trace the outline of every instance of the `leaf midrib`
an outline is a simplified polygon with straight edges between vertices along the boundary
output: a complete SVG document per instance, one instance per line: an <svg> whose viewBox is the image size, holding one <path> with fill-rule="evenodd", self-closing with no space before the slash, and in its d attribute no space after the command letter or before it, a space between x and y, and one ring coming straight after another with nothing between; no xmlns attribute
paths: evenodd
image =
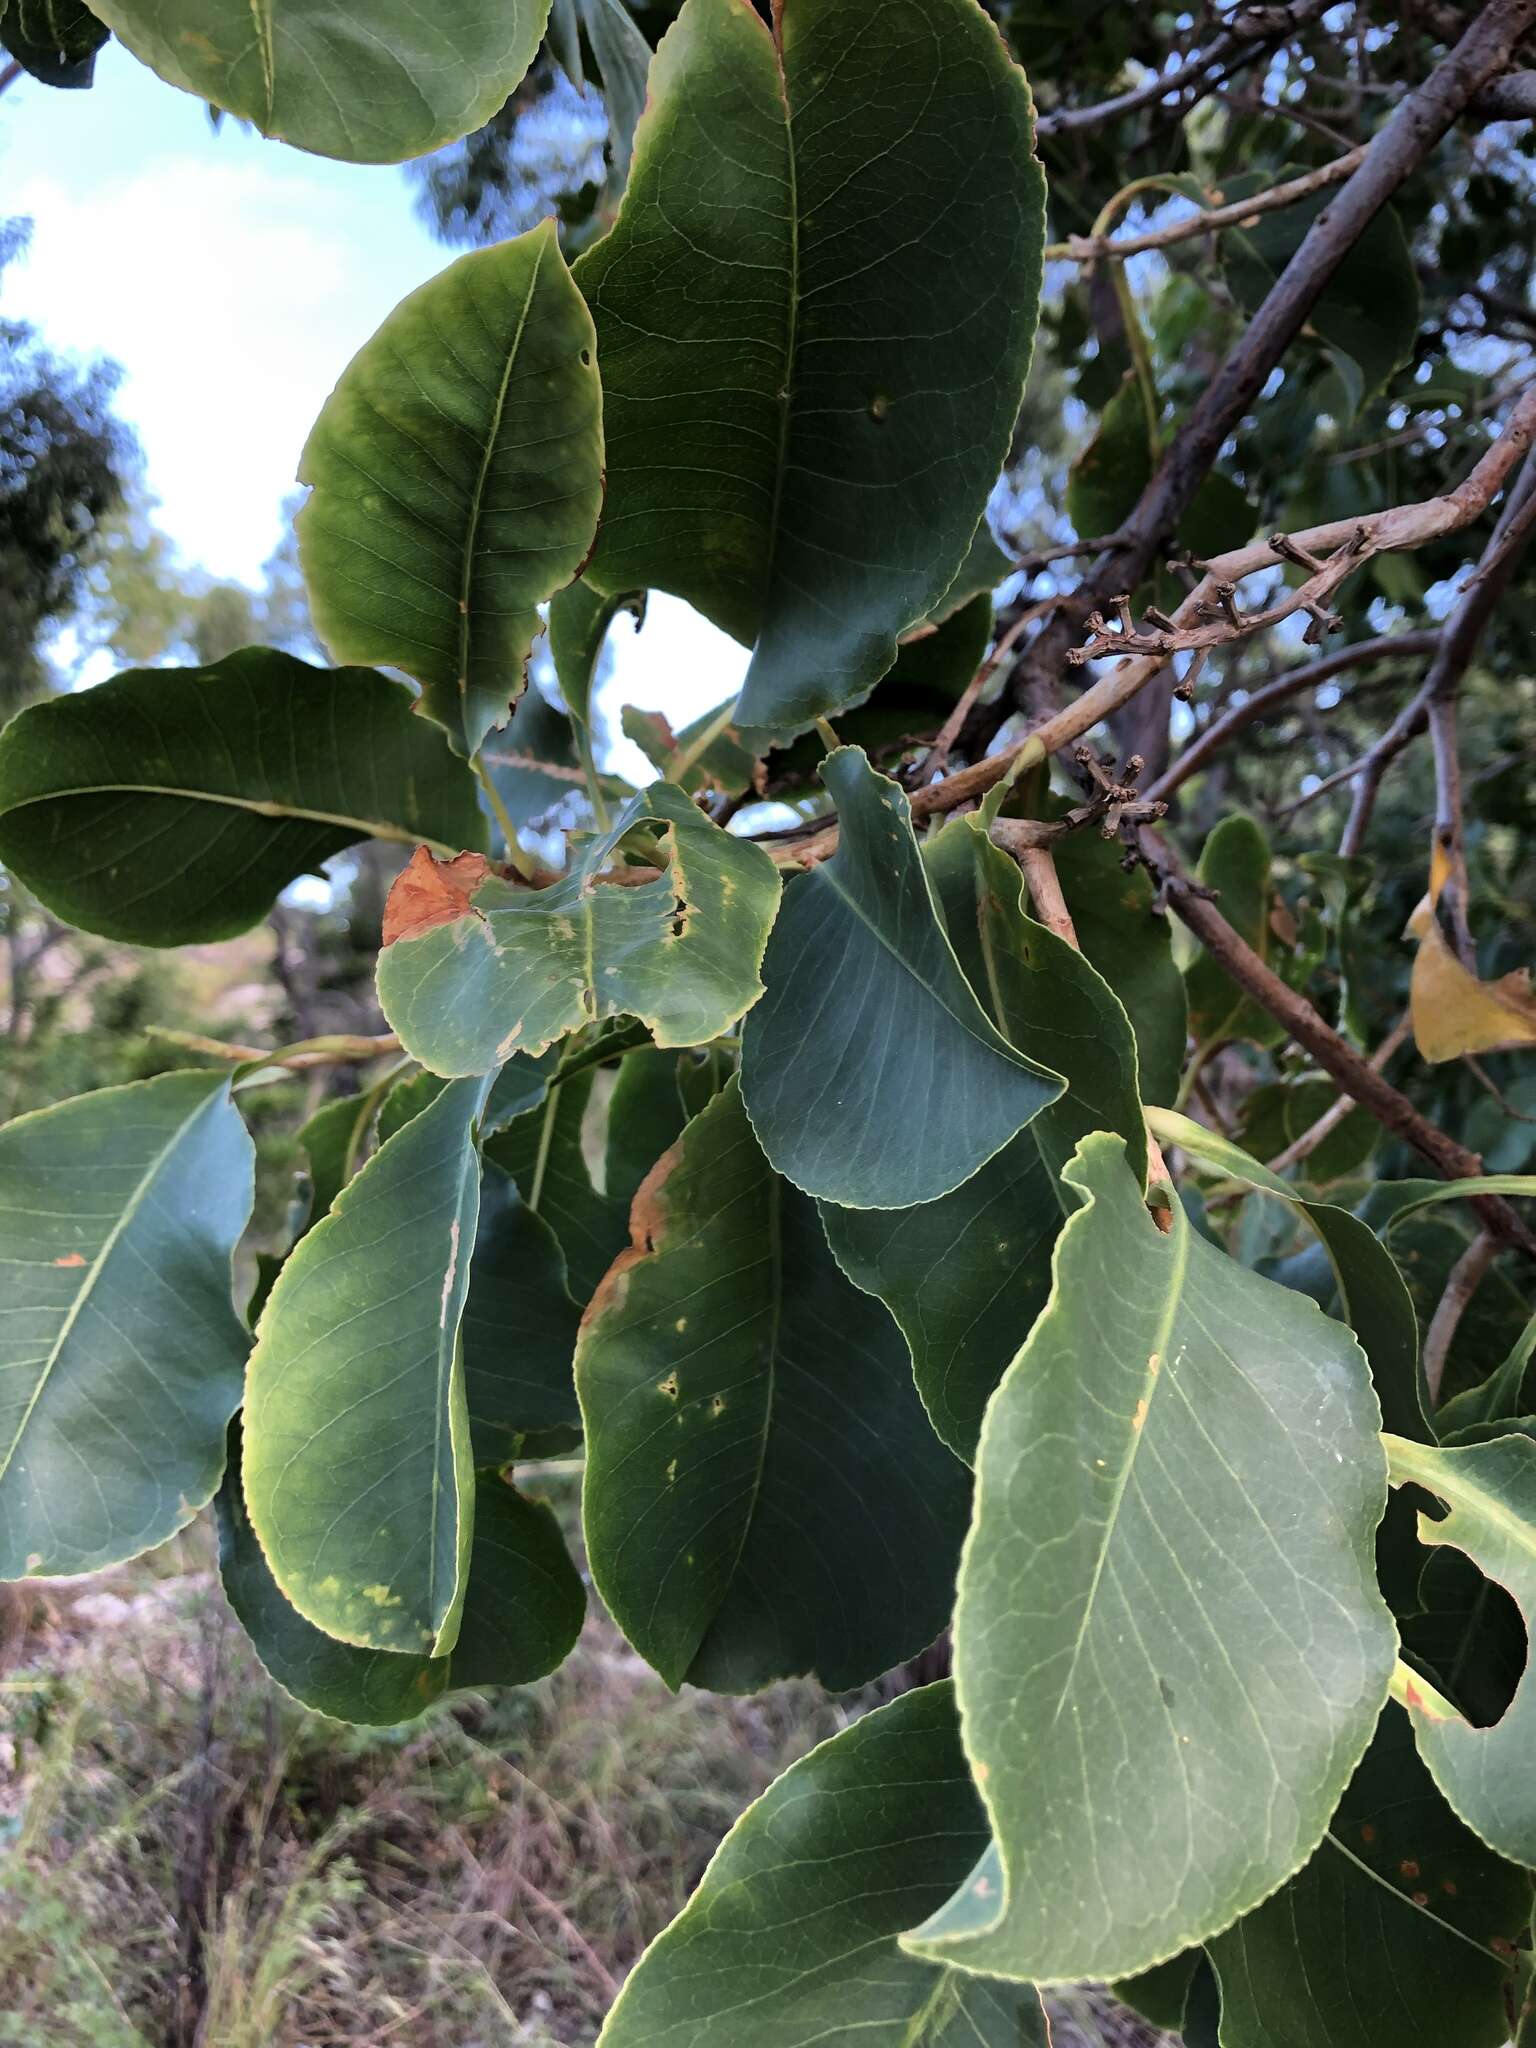
<svg viewBox="0 0 1536 2048"><path fill-rule="evenodd" d="M768 550L763 574L762 601L765 606L772 586L780 539L784 490L793 420L793 404L799 328L801 249L797 159L792 109L783 54L779 7L774 8L774 27L769 32L773 47L774 67L783 109L788 187L788 311L785 345L783 382L779 403L779 427L769 519Z"/></svg>
<svg viewBox="0 0 1536 2048"><path fill-rule="evenodd" d="M190 804L212 804L275 820L314 823L352 830L359 834L409 844L422 843L448 853L463 850L402 825L272 800L245 798L218 792L146 783L113 782L99 785L78 785L21 799L0 811L0 823L28 809L80 798L125 795L161 797Z"/></svg>
<svg viewBox="0 0 1536 2048"><path fill-rule="evenodd" d="M206 1109L213 1095L203 1095L193 1109L178 1125L145 1170L119 1216L108 1233L63 1322L8 1447L0 1458L0 1483L5 1479L34 1413L50 1381L82 1311L116 1247L136 1215L171 1154L178 1148L188 1131Z"/></svg>
<svg viewBox="0 0 1536 2048"><path fill-rule="evenodd" d="M998 1043L976 1030L974 1022L956 1010L943 993L924 978L863 909L837 877L834 858L813 869L813 879L820 878L826 883L912 981L981 1046L1025 1074L1037 1078L1039 1070L996 1032ZM986 1025L990 1021L973 996L977 1014ZM941 928L940 936L945 946L949 943ZM963 981L963 972L956 963L956 971Z"/></svg>
<svg viewBox="0 0 1536 2048"><path fill-rule="evenodd" d="M1169 1341L1182 1304L1192 1234L1188 1223L1176 1209L1174 1232L1175 1265L1170 1273L1165 1305L1159 1320L1150 1357L1159 1361L1159 1369L1145 1371L1141 1398L1146 1403L1140 1427L1131 1424L1129 1450L1117 1479L1076 1637L1052 1718L1052 1727L1059 1720L1070 1695L1078 1663L1094 1613L1097 1596L1117 1529L1119 1517L1141 1445L1149 1433L1152 1403L1165 1373L1172 1370L1168 1362ZM1091 1213L1091 1205L1077 1213L1086 1216Z"/></svg>
<svg viewBox="0 0 1536 2048"><path fill-rule="evenodd" d="M468 710L469 674L472 634L471 596L476 562L476 546L490 468L495 455L513 371L518 360L543 265L547 244L541 242L535 252L524 302L508 349L487 432L478 475L470 498L460 592L458 690L465 740L470 738Z"/></svg>

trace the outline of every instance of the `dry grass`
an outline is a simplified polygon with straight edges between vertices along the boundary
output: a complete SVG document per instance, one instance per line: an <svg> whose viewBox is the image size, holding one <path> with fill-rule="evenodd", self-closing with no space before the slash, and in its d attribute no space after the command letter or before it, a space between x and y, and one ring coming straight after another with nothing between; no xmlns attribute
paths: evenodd
<svg viewBox="0 0 1536 2048"><path fill-rule="evenodd" d="M563 1670L533 1688L456 1700L405 1730L365 1734L300 1710L267 1681L223 1607L203 1535L192 1533L152 1563L29 1600L26 1650L0 1680L0 2048L321 2048L401 2042L412 2048L494 2048L588 2042L626 1969L687 1896L720 1834L770 1778L847 1716L812 1685L784 1685L748 1702L670 1695L598 1615Z"/></svg>
<svg viewBox="0 0 1536 2048"><path fill-rule="evenodd" d="M811 1684L785 1684L745 1702L669 1693L597 1612L562 1671L532 1688L455 1699L401 1731L359 1731L300 1709L266 1678L221 1600L208 1532L199 1526L150 1559L86 1582L10 1592L0 1611L0 2048L543 2048L590 2043L624 1973L684 1902L721 1834L771 1778L869 1702L836 1703ZM1145 2048L1151 2038L1103 2000L1079 1994L1053 2012L1053 2048Z"/></svg>

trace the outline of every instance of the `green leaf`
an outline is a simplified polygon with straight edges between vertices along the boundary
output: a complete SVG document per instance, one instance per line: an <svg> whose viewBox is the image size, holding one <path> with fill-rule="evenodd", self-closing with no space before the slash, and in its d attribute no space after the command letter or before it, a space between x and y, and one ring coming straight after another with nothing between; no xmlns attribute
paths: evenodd
<svg viewBox="0 0 1536 2048"><path fill-rule="evenodd" d="M1339 1086L1327 1075L1313 1072L1265 1084L1253 1090L1241 1106L1240 1134L1245 1149L1261 1158L1281 1153L1306 1132L1338 1100ZM1306 1153L1302 1171L1308 1183L1318 1186L1359 1174L1382 1138L1381 1127L1366 1109L1356 1108Z"/></svg>
<svg viewBox="0 0 1536 2048"><path fill-rule="evenodd" d="M421 710L446 731L454 751L472 756L490 729L507 724L540 623L536 607L575 576L590 548L602 500L602 404L591 319L566 267L552 220L512 240L464 255L401 302L348 365L316 421L300 460L299 479L314 488L297 521L300 557L316 629L338 659L384 663L402 669L422 684Z"/></svg>
<svg viewBox="0 0 1536 2048"><path fill-rule="evenodd" d="M78 0L9 0L0 7L0 45L32 76L55 88L86 89L93 83L96 54L108 39L108 29Z"/></svg>
<svg viewBox="0 0 1536 2048"><path fill-rule="evenodd" d="M1419 1539L1426 1546L1452 1545L1513 1597L1529 1630L1536 1607L1536 1442L1526 1435L1509 1435L1473 1446L1433 1448L1390 1436L1387 1441L1393 1484L1416 1483L1446 1505L1444 1519L1419 1518ZM1536 1776L1530 1761L1536 1750L1536 1678L1528 1663L1505 1714L1493 1727L1474 1727L1445 1702L1409 1681L1404 1697L1422 1757L1451 1807L1493 1849L1519 1863L1536 1867Z"/></svg>
<svg viewBox="0 0 1536 2048"><path fill-rule="evenodd" d="M604 1180L605 1197L624 1205L624 1215L645 1177L680 1134L688 1116L680 1085L680 1059L691 1057L644 1046L628 1054L620 1066L609 1103Z"/></svg>
<svg viewBox="0 0 1536 2048"><path fill-rule="evenodd" d="M505 1463L516 1454L520 1437L580 1425L572 1367L579 1315L568 1289L565 1257L552 1225L528 1206L511 1176L487 1161L482 1178L479 1218L463 1321L463 1364L474 1455L477 1463Z"/></svg>
<svg viewBox="0 0 1536 2048"><path fill-rule="evenodd" d="M318 1223L329 1211L360 1158L371 1106L367 1096L340 1097L324 1103L300 1128L296 1137L308 1160L309 1197L305 1228ZM387 1113L402 1088L411 1084L399 1084L386 1101L383 1113Z"/></svg>
<svg viewBox="0 0 1536 2048"><path fill-rule="evenodd" d="M250 647L201 670L134 670L89 690L46 700L24 709L0 735L0 857L58 916L83 929L136 944L175 945L233 937L262 918L286 884L364 837L433 844L449 852L486 843L473 778L433 732L414 717L407 688L365 669L320 670L276 650Z"/></svg>
<svg viewBox="0 0 1536 2048"><path fill-rule="evenodd" d="M581 0L581 19L587 33L600 76L608 124L608 149L611 189L621 191L629 175L636 129L644 107L651 50L623 0Z"/></svg>
<svg viewBox="0 0 1536 2048"><path fill-rule="evenodd" d="M1222 2048L1449 2048L1496 2048L1508 2038L1506 1999L1514 1984L1514 1943L1524 1932L1531 1907L1528 1876L1492 1854L1452 1814L1417 1757L1406 1715L1391 1703L1313 1858L1278 1894L1209 1945L1220 1984Z"/></svg>
<svg viewBox="0 0 1536 2048"><path fill-rule="evenodd" d="M1113 991L1130 1018L1137 1043L1139 1082L1144 1102L1169 1105L1175 1100L1185 1059L1187 1031L1184 979L1172 955L1169 919L1155 911L1153 885L1144 870L1125 873L1119 843L1105 841L1098 832L1084 830L1071 835L1054 849L1055 866L1083 954Z"/></svg>
<svg viewBox="0 0 1536 2048"><path fill-rule="evenodd" d="M1161 450L1149 433L1145 404L1135 374L1129 372L1104 409L1094 436L1077 455L1068 474L1067 512L1077 533L1084 538L1109 535L1119 530L1150 480ZM1252 532L1257 517L1239 485L1214 471L1203 479L1177 528L1177 541L1199 557L1240 544Z"/></svg>
<svg viewBox="0 0 1536 2048"><path fill-rule="evenodd" d="M689 0L655 56L628 189L615 229L576 266L598 327L608 444L608 500L590 575L600 589L670 589L755 650L738 713L753 749L864 698L895 661L898 638L941 604L971 546L1016 421L1036 323L1043 235L1043 179L1032 153L1032 109L1027 85L976 0L938 0L894 11L887 0L785 0L777 42L747 0Z"/></svg>
<svg viewBox="0 0 1536 2048"><path fill-rule="evenodd" d="M289 1258L263 1312L247 1375L244 1481L251 1520L282 1593L315 1627L359 1646L439 1656L451 1649L458 1631L472 1523L472 1472L459 1332L477 1220L480 1174L472 1127L490 1086L484 1081L448 1088L374 1155Z"/></svg>
<svg viewBox="0 0 1536 2048"><path fill-rule="evenodd" d="M1216 892L1223 917L1267 964L1274 947L1271 923L1270 848L1261 827L1247 814L1235 811L1222 820L1205 842L1197 872L1202 885ZM1284 1036L1283 1027L1242 990L1208 953L1200 952L1186 974L1190 1031L1199 1045L1212 1045L1245 1038L1260 1046L1271 1045Z"/></svg>
<svg viewBox="0 0 1536 2048"><path fill-rule="evenodd" d="M1014 568L1014 561L998 546L985 517L977 529L968 552L943 599L931 615L935 624L941 625L980 595L991 596Z"/></svg>
<svg viewBox="0 0 1536 2048"><path fill-rule="evenodd" d="M901 646L895 664L869 701L839 717L839 737L875 756L904 751L914 735L933 731L944 722L981 666L992 636L994 617L990 596L982 595L947 613L935 630L911 638ZM799 783L814 794L824 749L818 734L811 733L770 756L766 773L777 790L788 796ZM750 781L750 766L742 788Z"/></svg>
<svg viewBox="0 0 1536 2048"><path fill-rule="evenodd" d="M774 1168L809 1193L848 1208L905 1208L937 1198L964 1182L1062 1091L1061 1078L1015 1052L983 1013L947 939L912 828L908 800L897 784L874 772L860 750L843 747L828 755L821 774L839 812L840 834L836 854L790 884L764 960L765 999L748 1017L743 1031L742 1086L748 1112Z"/></svg>
<svg viewBox="0 0 1536 2048"><path fill-rule="evenodd" d="M572 718L582 727L591 728L590 693L600 655L612 623L620 612L630 612L638 626L644 619L645 592L636 590L606 597L583 579L558 592L550 603L548 628L550 652L563 700Z"/></svg>
<svg viewBox="0 0 1536 2048"><path fill-rule="evenodd" d="M770 1171L731 1084L697 1117L639 1192L631 1220L633 1244L617 1261L584 1317L576 1373L589 1446L583 1512L591 1570L606 1605L633 1644L674 1688L685 1680L720 1691L751 1691L780 1677L813 1670L833 1692L861 1684L930 1643L946 1623L969 1492L969 1474L933 1436L913 1388L904 1344L885 1311L845 1281L827 1249L813 1205Z"/></svg>
<svg viewBox="0 0 1536 2048"><path fill-rule="evenodd" d="M511 1121L505 1130L488 1141L485 1155L513 1179L527 1208L554 1233L569 1273L571 1292L584 1304L628 1239L628 1203L596 1189L585 1156L583 1133L594 1077L588 1068L551 1087L542 1105Z"/></svg>
<svg viewBox="0 0 1536 2048"><path fill-rule="evenodd" d="M1437 1416L1438 1433L1443 1440L1454 1440L1459 1431L1486 1430L1493 1424L1512 1422L1526 1413L1524 1386L1536 1347L1536 1316L1532 1317L1501 1365L1483 1381L1443 1404Z"/></svg>
<svg viewBox="0 0 1536 2048"><path fill-rule="evenodd" d="M443 0L427 11L407 0L230 0L93 0L97 11L137 57L170 83L254 124L261 133L315 153L357 163L396 162L430 152L479 128L497 112L529 69L544 33L550 0L503 0L489 9L473 0Z"/></svg>
<svg viewBox="0 0 1536 2048"><path fill-rule="evenodd" d="M1174 1111L1149 1111L1148 1122L1161 1143L1179 1147L1202 1165L1294 1206L1316 1233L1330 1264L1339 1300L1339 1315L1355 1332L1371 1366L1372 1379L1387 1429L1425 1442L1434 1440L1420 1358L1418 1326L1412 1299L1392 1257L1368 1223L1338 1205L1302 1199L1301 1192L1222 1137Z"/></svg>
<svg viewBox="0 0 1536 2048"><path fill-rule="evenodd" d="M627 705L621 710L621 730L638 746L659 774L690 792L708 786L733 793L750 788L757 760L753 753L743 746L735 725L719 723L723 705L706 712L674 734L664 714ZM681 756L693 756L689 767L673 773L672 763ZM695 746L712 727L716 733L695 754Z"/></svg>
<svg viewBox="0 0 1536 2048"><path fill-rule="evenodd" d="M1068 475L1066 506L1069 519L1080 537L1106 536L1117 531L1152 475L1154 460L1145 405L1136 373L1128 372L1104 408L1094 434L1073 460Z"/></svg>
<svg viewBox="0 0 1536 2048"><path fill-rule="evenodd" d="M987 1838L960 1748L950 1683L914 1690L864 1717L790 1768L741 1818L723 1842L684 1912L653 1942L624 1986L600 2036L599 2048L692 2048L728 2040L738 2048L1044 2048L1047 2033L1036 1993L924 1965L902 1954L896 1935L943 1896Z"/></svg>
<svg viewBox="0 0 1536 2048"><path fill-rule="evenodd" d="M678 788L658 782L633 799L608 833L585 842L565 876L541 890L498 878L484 863L444 871L421 852L396 885L390 904L397 912L378 962L378 993L385 1015L407 1049L432 1071L454 1077L483 1072L517 1053L535 1054L581 1025L626 1013L644 1021L664 1047L702 1043L732 1026L762 992L758 972L779 897L778 872L764 849L719 830ZM650 854L661 873L637 884L600 879L641 823L661 828Z"/></svg>
<svg viewBox="0 0 1536 2048"><path fill-rule="evenodd" d="M1046 1981L1135 1974L1231 1924L1300 1867L1315 1847L1379 1716L1394 1652L1394 1631L1371 1574L1372 1536L1385 1504L1376 1404L1356 1341L1307 1300L1238 1267L1174 1210L1167 1235L1149 1217L1118 1137L1086 1138L1065 1178L1085 1203L1067 1222L1057 1251L1055 1292L988 1408L977 1461L978 1499L960 1573L954 1657L969 1749L997 1842L972 1881L907 1943L914 1952L996 1974Z"/></svg>
<svg viewBox="0 0 1536 2048"><path fill-rule="evenodd" d="M1355 413L1410 359L1418 332L1421 304L1417 269L1396 210L1384 207L1352 244L1348 261L1339 266L1308 313L1307 329L1327 345ZM1236 299L1251 314L1265 299L1331 196L1324 192L1222 233L1220 245L1225 275Z"/></svg>
<svg viewBox="0 0 1536 2048"><path fill-rule="evenodd" d="M282 1596L250 1525L238 1482L238 1453L232 1449L230 1472L217 1498L221 1576L226 1596L267 1672L300 1703L342 1721L388 1726L412 1719L454 1687L526 1684L557 1667L573 1645L583 1620L586 1599L550 1508L525 1498L489 1472L478 1475L473 1545L463 1623L452 1655L437 1658L356 1647L332 1639L303 1618Z"/></svg>
<svg viewBox="0 0 1536 2048"><path fill-rule="evenodd" d="M1128 1020L1114 995L1081 954L1023 914L1020 869L988 839L983 818L956 819L925 846L925 858L957 956L994 1022L1016 1048L1066 1076L1069 1090L959 1188L931 1203L902 1211L840 1209L825 1203L821 1212L831 1248L847 1277L885 1302L907 1338L917 1387L937 1433L961 1457L973 1457L985 1405L1051 1290L1051 1253L1064 1219L1058 1177L1079 1139L1095 1128L1117 1130L1126 1140L1134 1172L1145 1179L1145 1129L1136 1078L1136 1051Z"/></svg>
<svg viewBox="0 0 1536 2048"><path fill-rule="evenodd" d="M185 1526L214 1493L224 1465L226 1425L238 1405L248 1338L231 1302L231 1256L252 1211L254 1152L222 1072L180 1072L90 1094L17 1119L0 1130L0 1266L6 1270L5 1315L0 1324L0 1580L100 1570L154 1547Z"/></svg>

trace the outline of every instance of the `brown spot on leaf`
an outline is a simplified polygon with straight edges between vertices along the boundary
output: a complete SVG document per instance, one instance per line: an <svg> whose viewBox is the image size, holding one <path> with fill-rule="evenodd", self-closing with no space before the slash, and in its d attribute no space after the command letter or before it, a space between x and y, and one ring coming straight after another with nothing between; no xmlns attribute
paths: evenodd
<svg viewBox="0 0 1536 2048"><path fill-rule="evenodd" d="M1132 1430L1140 1431L1144 1424L1148 1411L1148 1401L1143 1398L1138 1400L1132 1419Z"/></svg>
<svg viewBox="0 0 1536 2048"><path fill-rule="evenodd" d="M1420 1876L1420 1865L1412 1859L1403 1859L1399 1865L1399 1873L1404 1880L1413 1880Z"/></svg>
<svg viewBox="0 0 1536 2048"><path fill-rule="evenodd" d="M1428 1894L1420 1889L1411 1894L1411 1902L1420 1907L1428 1906Z"/></svg>
<svg viewBox="0 0 1536 2048"><path fill-rule="evenodd" d="M663 1154L640 1184L633 1199L630 1216L631 1244L621 1251L597 1287L580 1319L581 1332L623 1301L629 1269L652 1255L667 1223L667 1209L662 1197L667 1180L682 1159L681 1139Z"/></svg>
<svg viewBox="0 0 1536 2048"><path fill-rule="evenodd" d="M468 914L472 910L471 897L492 871L490 862L480 853L464 852L447 861L436 859L425 846L418 848L390 890L384 910L382 940L385 947L404 939L416 938Z"/></svg>
<svg viewBox="0 0 1536 2048"><path fill-rule="evenodd" d="M1377 1832L1373 1824L1363 1824L1360 1830L1361 1840L1368 1845L1375 1841Z"/></svg>
<svg viewBox="0 0 1536 2048"><path fill-rule="evenodd" d="M52 1262L56 1268L83 1268L87 1262L83 1254L75 1251L57 1258Z"/></svg>

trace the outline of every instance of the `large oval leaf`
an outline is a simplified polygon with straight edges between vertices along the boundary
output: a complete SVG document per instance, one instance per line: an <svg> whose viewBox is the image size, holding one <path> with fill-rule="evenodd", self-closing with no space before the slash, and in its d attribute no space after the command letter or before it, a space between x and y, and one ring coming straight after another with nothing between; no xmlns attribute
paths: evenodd
<svg viewBox="0 0 1536 2048"><path fill-rule="evenodd" d="M986 1016L961 970L943 927L911 824L909 801L896 783L874 772L860 749L843 747L828 755L821 774L839 809L840 837L835 855L789 886L762 965L766 994L743 1027L742 1089L757 1134L775 1169L809 1193L849 1208L902 1208L936 1199L963 1182L1062 1091L1061 1077L1018 1054ZM912 1121L921 1104L921 1131Z"/></svg>
<svg viewBox="0 0 1536 2048"><path fill-rule="evenodd" d="M1065 1075L1069 1089L961 1186L934 1202L898 1211L821 1208L829 1243L845 1274L885 1302L908 1340L916 1383L937 1432L961 1457L973 1457L986 1403L1051 1291L1051 1253L1065 1214L1057 1181L1078 1140L1094 1129L1112 1129L1124 1137L1137 1177L1145 1177L1145 1126L1137 1086L1137 1053L1129 1021L1113 992L1080 952L1024 915L1020 869L988 839L984 817L956 819L924 847L925 863L958 958L993 1021L1017 1049Z"/></svg>
<svg viewBox="0 0 1536 2048"><path fill-rule="evenodd" d="M4 1314L0 1319L0 1579L94 1571L149 1549L182 1528L212 1495L224 1466L226 1425L239 1402L247 1338L231 1303L231 1258L252 1207L254 1153L231 1099L227 1073L185 1072L105 1090L18 1119L0 1131L0 1265L6 1270Z"/></svg>
<svg viewBox="0 0 1536 2048"><path fill-rule="evenodd" d="M1220 1986L1222 2048L1451 2048L1496 2048L1509 2037L1506 2001L1516 1985L1515 1944L1526 1932L1531 1906L1529 1875L1492 1854L1451 1812L1416 1755L1406 1715L1391 1703L1313 1858L1278 1894L1209 1945Z"/></svg>
<svg viewBox="0 0 1536 2048"><path fill-rule="evenodd" d="M280 1590L301 1615L330 1636L368 1648L440 1656L452 1648L458 1631L472 1524L472 1468L459 1332L477 1223L480 1170L472 1129L490 1084L481 1081L451 1086L382 1146L290 1256L263 1311L247 1379L244 1483L249 1515Z"/></svg>
<svg viewBox="0 0 1536 2048"><path fill-rule="evenodd" d="M170 83L254 124L263 133L312 152L353 162L397 162L439 148L487 122L529 69L544 32L550 0L437 0L429 9L406 0L176 0L93 0L93 9L138 57Z"/></svg>
<svg viewBox="0 0 1536 2048"><path fill-rule="evenodd" d="M762 991L758 975L779 895L778 872L763 849L718 829L678 788L657 782L630 803L607 834L586 842L568 873L543 889L499 877L482 859L439 866L420 853L393 890L376 977L381 1007L408 1050L433 1072L453 1076L483 1073L516 1053L535 1054L582 1025L629 1013L645 1022L663 1047L702 1043L734 1025ZM653 851L660 872L640 882L604 878L626 837L647 821L661 828Z"/></svg>
<svg viewBox="0 0 1536 2048"><path fill-rule="evenodd" d="M300 481L314 488L297 521L300 557L316 629L337 660L379 662L402 669L422 683L422 710L444 728L455 751L473 755L489 729L507 723L540 622L536 606L576 575L592 541L602 497L602 406L591 319L560 253L553 220L523 236L462 257L400 303L349 364L319 415L300 460Z"/></svg>
<svg viewBox="0 0 1536 2048"><path fill-rule="evenodd" d="M599 2048L797 2048L1044 2048L1047 2032L1036 1993L915 1962L900 1951L895 1937L960 1877L986 1839L985 1821L967 1776L956 1727L952 1687L948 1682L909 1692L825 1743L782 1775L730 1830L683 1914L654 1942L626 1983L600 2036Z"/></svg>
<svg viewBox="0 0 1536 2048"><path fill-rule="evenodd" d="M490 1470L477 1474L473 1544L461 1631L452 1653L438 1658L368 1649L337 1641L309 1623L283 1598L250 1525L239 1481L238 1453L232 1448L230 1471L217 1499L221 1579L226 1595L267 1672L300 1703L338 1719L371 1725L392 1725L411 1719L457 1686L525 1685L559 1666L577 1639L585 1613L585 1593L549 1505L524 1497Z"/></svg>
<svg viewBox="0 0 1536 2048"><path fill-rule="evenodd" d="M884 1310L845 1281L829 1254L813 1205L770 1171L731 1084L691 1123L635 1197L631 1249L620 1257L585 1315L577 1356L577 1381L588 1437L584 1518L593 1578L624 1633L672 1686L687 1680L721 1691L750 1691L782 1676L814 1670L832 1691L860 1684L931 1642L946 1622L968 1499L969 1475L933 1435L912 1386L904 1344Z"/></svg>
<svg viewBox="0 0 1536 2048"><path fill-rule="evenodd" d="M1027 85L976 0L783 0L774 37L747 0L689 0L654 58L628 189L615 229L576 268L599 328L609 449L609 499L591 575L602 589L668 588L755 649L739 712L759 743L863 698L894 663L898 637L939 605L969 550L1014 427L1035 329L1044 231L1042 175L1032 155L1032 109Z"/></svg>
<svg viewBox="0 0 1536 2048"><path fill-rule="evenodd" d="M977 1461L978 1499L960 1578L954 1652L968 1748L991 1815L996 1847L964 1890L911 1940L915 1952L998 1974L1048 1980L1133 1974L1222 1929L1263 1899L1311 1855L1368 1740L1386 1694L1396 1637L1372 1574L1372 1538L1386 1501L1376 1402L1357 1342L1309 1301L1239 1267L1174 1212L1167 1235L1150 1218L1118 1137L1085 1139L1066 1177L1084 1201L1059 1240L1054 1296L988 1407Z"/></svg>
<svg viewBox="0 0 1536 2048"><path fill-rule="evenodd" d="M322 671L277 650L250 647L200 670L132 670L97 687L23 709L0 736L0 856L54 912L75 926L132 944L173 945L229 938L261 919L286 884L360 838L427 841L450 852L485 844L473 777L430 727L414 717L410 690L368 669Z"/></svg>

